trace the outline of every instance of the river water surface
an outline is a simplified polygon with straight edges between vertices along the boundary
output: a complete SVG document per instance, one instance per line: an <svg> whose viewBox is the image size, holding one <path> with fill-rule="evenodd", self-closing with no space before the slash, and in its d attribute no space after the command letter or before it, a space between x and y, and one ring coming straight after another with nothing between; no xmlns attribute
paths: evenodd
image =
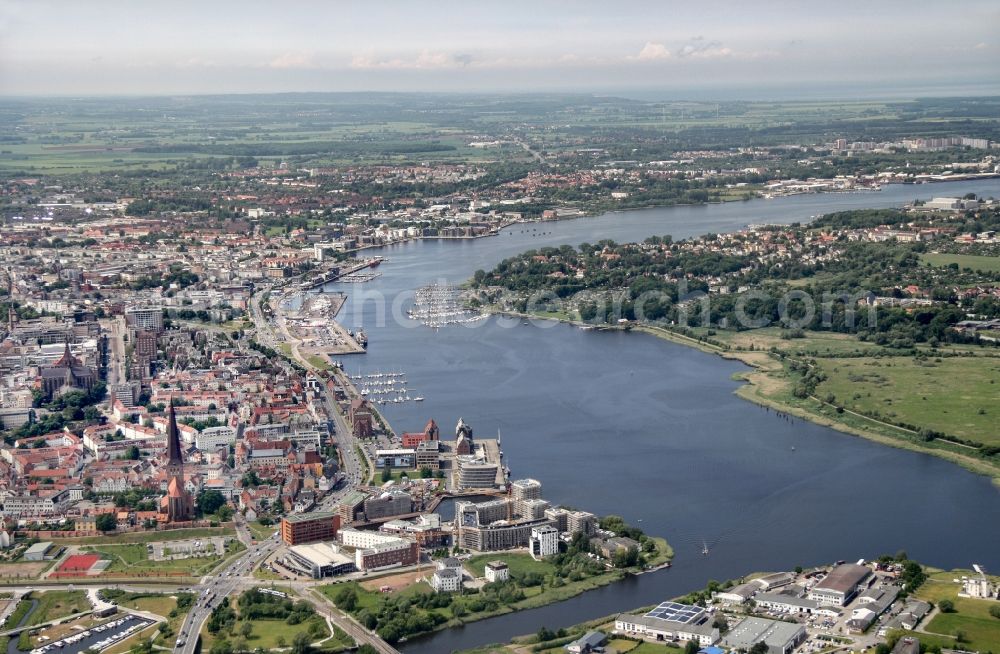
<svg viewBox="0 0 1000 654"><path fill-rule="evenodd" d="M746 369L745 365L638 333L584 331L567 325L523 325L515 319L493 318L471 327L453 326L436 331L407 320L379 319L377 295L405 310L418 286L441 281L456 283L526 249L601 240L637 241L654 234L680 238L739 229L749 224L804 222L821 213L858 208L898 206L913 199L974 193L1000 196L1000 179L915 186L891 186L879 193L813 195L715 205L631 211L569 221L513 226L497 237L455 241L423 240L389 247L377 252L389 258L373 283L326 286L352 295L339 316L348 327L364 326L370 340L368 354L343 358L347 372L406 371L411 395L424 395L425 402L388 405L380 408L397 431L417 431L433 416L448 439L461 416L484 438L502 434L502 446L514 476L540 479L546 500L602 514L619 513L651 534L665 536L677 550L673 569L639 576L550 606L486 620L410 642L402 648L409 654L439 653L500 641L546 626L555 628L653 603L702 587L710 579L726 580L748 572L871 557L903 549L922 562L944 568L981 564L1000 571L1000 492L988 479L931 456L883 446L802 421L785 419L736 397L732 374ZM711 554L700 554L704 542Z"/></svg>

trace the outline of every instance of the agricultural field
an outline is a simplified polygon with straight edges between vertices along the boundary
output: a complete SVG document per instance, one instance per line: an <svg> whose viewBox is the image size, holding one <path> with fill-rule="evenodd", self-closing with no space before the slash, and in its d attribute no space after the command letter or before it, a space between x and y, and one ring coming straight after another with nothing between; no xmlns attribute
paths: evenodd
<svg viewBox="0 0 1000 654"><path fill-rule="evenodd" d="M530 155L509 135L527 125L548 127L529 134L529 144L572 157L582 138L604 147L612 157L637 151L638 156L663 156L663 146L646 136L651 133L671 137L681 147L801 142L828 137L828 125L876 138L891 138L916 132L952 135L951 121L963 116L996 116L993 99L944 101L712 102L673 101L649 102L619 97L591 97L576 95L495 96L411 94L404 99L378 94L313 94L116 99L113 103L98 100L10 99L0 104L7 125L0 127L0 173L59 174L207 169L228 158L274 167L283 163L324 167L346 164L387 164L411 162L484 163L530 161ZM504 141L490 148L470 147L470 142L483 139Z"/></svg>

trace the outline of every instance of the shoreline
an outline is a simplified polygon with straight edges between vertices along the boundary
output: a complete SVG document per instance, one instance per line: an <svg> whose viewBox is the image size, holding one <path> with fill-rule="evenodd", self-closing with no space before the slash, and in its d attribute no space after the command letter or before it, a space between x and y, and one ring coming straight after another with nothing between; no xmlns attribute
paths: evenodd
<svg viewBox="0 0 1000 654"><path fill-rule="evenodd" d="M388 243L372 244L344 251L345 255L371 250L384 249L395 245L428 240L460 241L499 236L504 229L519 224L531 224L569 221L629 212L678 207L692 207L729 204L735 202L741 202L807 195L831 195L865 193L879 193L883 189L875 190L866 189L837 191L822 191L780 194L766 198L761 188L754 187L748 189L752 196L748 198L734 197L697 202L658 203L606 208L596 207L579 209L579 214L550 218L524 218L503 223L485 233L465 236L415 236ZM909 186L918 187L926 185L965 182L972 182L1000 178L1000 173L959 174L950 179L926 179L910 181L892 181L882 182L883 186Z"/></svg>
<svg viewBox="0 0 1000 654"><path fill-rule="evenodd" d="M620 327L612 325L594 325L582 321L552 316L541 316L512 311L482 309L491 315L515 317L527 320L555 321L575 327L588 327L604 331L638 331L669 342L688 347L726 359L739 361L753 370L737 373L733 377L744 383L733 392L743 400L780 411L821 426L828 427L847 435L863 438L880 444L933 456L957 465L972 473L989 477L996 488L1000 491L1000 469L982 460L944 449L923 446L915 442L894 437L845 423L802 407L794 406L760 393L761 384L754 377L759 376L767 378L770 374L752 354L768 356L765 352L740 352L730 351L666 329L643 325ZM893 429L903 429L887 423L878 423ZM855 415L864 420L875 420L860 414Z"/></svg>
<svg viewBox="0 0 1000 654"><path fill-rule="evenodd" d="M753 370L739 373L733 376L744 383L733 393L743 400L778 410L819 425L831 428L848 435L859 437L884 445L934 456L958 465L973 473L989 477L995 486L1000 490L1000 469L982 460L947 450L923 446L915 442L894 437L845 423L798 406L790 405L761 393L761 385L753 378L758 375L768 377L768 372L755 358L744 355L753 353L728 351L669 330L646 326L638 326L633 329L673 343L690 347L731 360L737 360ZM861 414L853 414L864 420L875 420ZM878 423L894 429L903 429L887 423ZM812 401L820 401L812 396Z"/></svg>
<svg viewBox="0 0 1000 654"><path fill-rule="evenodd" d="M600 576L587 578L578 582L579 587L569 589L565 595L559 594L548 601L535 604L531 603L533 596L520 601L528 604L524 606L505 605L492 611L450 619L429 631L417 633L401 641L400 644L431 637L438 632L509 614L534 610L569 600L594 590L615 584L630 577L648 574L671 568L675 550L664 537L651 537L658 541L658 544L666 548L666 560L644 569L612 569L607 573Z"/></svg>

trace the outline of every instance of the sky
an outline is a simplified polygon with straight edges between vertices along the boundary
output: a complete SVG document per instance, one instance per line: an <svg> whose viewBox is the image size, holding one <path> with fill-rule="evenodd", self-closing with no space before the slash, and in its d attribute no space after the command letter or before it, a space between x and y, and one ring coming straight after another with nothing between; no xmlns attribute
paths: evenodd
<svg viewBox="0 0 1000 654"><path fill-rule="evenodd" d="M143 95L333 91L534 92L549 91L746 96L771 92L886 96L918 90L927 95L1000 93L1000 1L871 0L734 2L617 0L610 2L523 0L406 1L220 0L0 0L0 95Z"/></svg>

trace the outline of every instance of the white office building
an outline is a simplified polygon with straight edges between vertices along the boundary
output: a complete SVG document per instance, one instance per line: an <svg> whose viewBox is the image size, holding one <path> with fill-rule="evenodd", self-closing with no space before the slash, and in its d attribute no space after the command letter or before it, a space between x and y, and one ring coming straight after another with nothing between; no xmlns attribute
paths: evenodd
<svg viewBox="0 0 1000 654"><path fill-rule="evenodd" d="M542 525L540 526L532 527L531 534L529 541L529 550L532 557L536 560L557 554L559 550L559 531L550 525Z"/></svg>

